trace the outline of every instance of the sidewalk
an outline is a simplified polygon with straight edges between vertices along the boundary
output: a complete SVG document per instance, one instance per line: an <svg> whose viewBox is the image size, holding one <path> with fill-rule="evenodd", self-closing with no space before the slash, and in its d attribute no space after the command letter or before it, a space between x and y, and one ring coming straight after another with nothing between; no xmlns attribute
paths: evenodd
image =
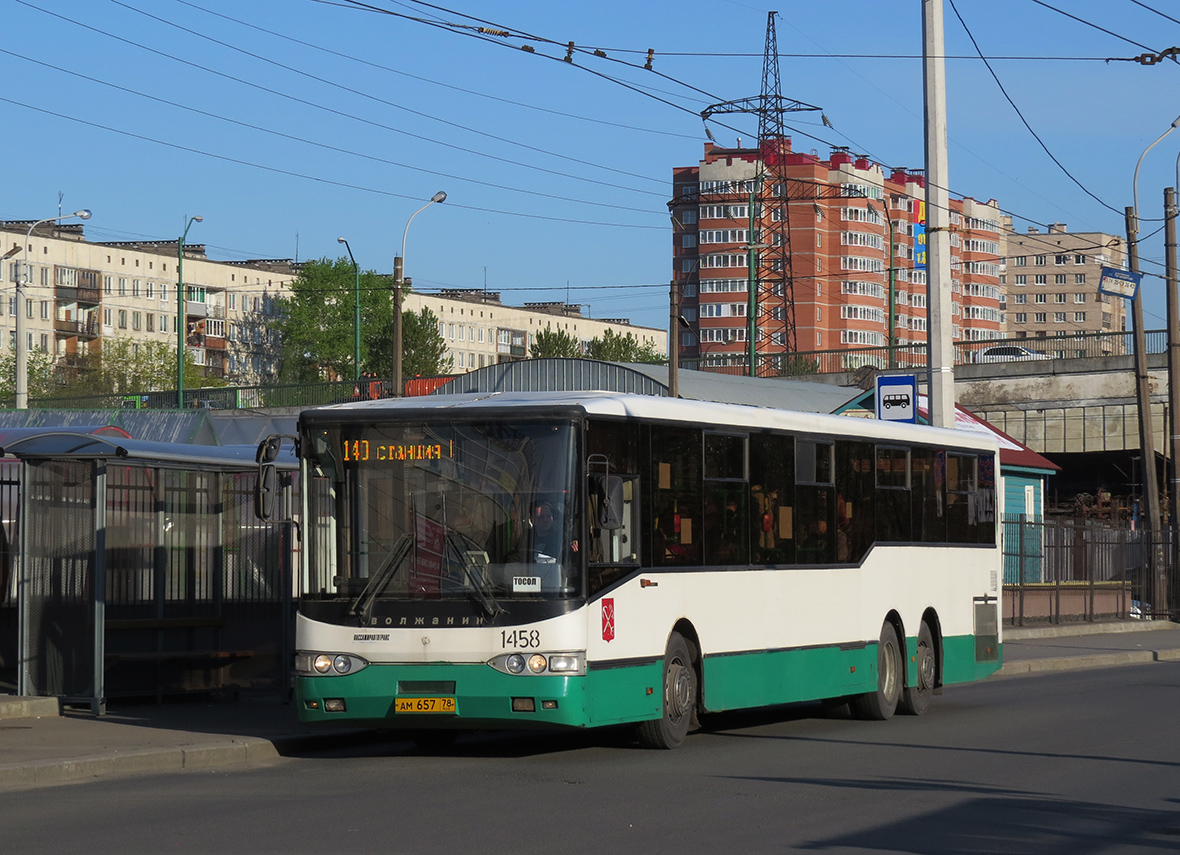
<svg viewBox="0 0 1180 855"><path fill-rule="evenodd" d="M0 790L25 788L110 775L251 766L273 762L282 756L377 739L375 731L324 731L308 729L298 724L294 706L281 704L272 696L229 703L195 703L113 706L107 716L96 718L85 712L68 711L59 715L57 699L0 697ZM1004 633L1004 665L997 678L1058 671L1180 660L1180 624L1161 621L1037 628L1007 628Z"/></svg>

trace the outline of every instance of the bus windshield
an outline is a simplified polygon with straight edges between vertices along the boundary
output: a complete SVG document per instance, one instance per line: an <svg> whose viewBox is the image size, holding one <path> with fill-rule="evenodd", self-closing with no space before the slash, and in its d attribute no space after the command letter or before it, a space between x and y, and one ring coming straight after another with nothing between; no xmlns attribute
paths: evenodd
<svg viewBox="0 0 1180 855"><path fill-rule="evenodd" d="M367 617L376 601L471 598L490 614L500 611L505 598L566 598L581 594L582 583L576 531L575 430L570 423L416 423L348 424L314 429L308 437L310 590L324 597L352 597L351 612Z"/></svg>

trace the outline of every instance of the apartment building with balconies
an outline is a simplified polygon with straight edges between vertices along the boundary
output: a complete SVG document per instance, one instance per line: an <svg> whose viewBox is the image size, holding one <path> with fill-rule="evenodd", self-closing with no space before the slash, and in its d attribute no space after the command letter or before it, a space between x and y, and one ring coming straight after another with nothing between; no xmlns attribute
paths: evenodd
<svg viewBox="0 0 1180 855"><path fill-rule="evenodd" d="M412 291L405 296L403 306L406 311L419 312L425 307L437 318L439 332L446 344L454 373L463 373L497 363L526 359L538 333L545 330L565 332L584 347L593 339L603 337L608 330L619 336L632 335L640 346L647 345L660 353L667 353L667 334L665 330L635 325L625 318L595 319L583 316L580 305L557 302L531 302L518 307L502 304L500 293L474 289L450 289L437 294L428 294Z"/></svg>
<svg viewBox="0 0 1180 855"><path fill-rule="evenodd" d="M29 234L33 221L0 221L0 241L18 251L5 262L3 276L6 299L0 300L0 349L15 348L15 312L24 311L27 350L41 350L65 364L78 357L100 353L105 339L128 338L134 346L155 341L175 348L182 329L187 352L206 375L240 386L265 382L277 374L280 349L274 326L275 298L285 293L298 268L288 260L223 262L207 259L204 245L185 243L183 264L184 298L178 302L178 241L135 241L97 242L86 240L82 224L43 224ZM17 306L16 283L24 275L24 306Z"/></svg>
<svg viewBox="0 0 1180 855"><path fill-rule="evenodd" d="M1127 327L1125 302L1122 298L1100 293L1098 288L1102 267L1125 268L1126 244L1122 237L1100 232L1069 232L1066 223L1053 223L1043 232L1037 227L1029 227L1026 233L1015 232L1009 218L1005 224L1007 248L1006 268L1001 276L1006 304L1006 331L1009 338L1052 339L1043 346L1031 344L1032 349L1046 350L1047 355L1064 357L1092 353L1123 353L1124 344L1119 336L1071 349L1068 337L1124 332Z"/></svg>
<svg viewBox="0 0 1180 855"><path fill-rule="evenodd" d="M847 350L846 367L887 364L887 349L926 341L926 305L924 175L916 170L889 169L839 147L823 160L815 153L794 153L787 138L774 147L775 164L766 166L767 147L724 149L709 143L698 166L673 169L673 274L682 294L682 316L688 325L680 340L681 355L706 367L740 361L748 351L752 328L760 366L767 374L787 365L787 354ZM953 334L956 340L986 340L1003 337L999 277L1004 242L1000 211L994 199L984 203L968 197L951 201ZM750 282L757 288L756 323L750 324ZM755 249L756 276L750 276L751 247Z"/></svg>

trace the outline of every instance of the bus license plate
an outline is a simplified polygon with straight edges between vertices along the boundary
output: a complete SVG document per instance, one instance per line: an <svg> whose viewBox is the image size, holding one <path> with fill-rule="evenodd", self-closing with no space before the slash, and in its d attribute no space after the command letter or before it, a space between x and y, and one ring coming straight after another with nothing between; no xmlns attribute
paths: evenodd
<svg viewBox="0 0 1180 855"><path fill-rule="evenodd" d="M456 709L454 697L426 697L404 698L400 697L395 699L395 713L455 713Z"/></svg>

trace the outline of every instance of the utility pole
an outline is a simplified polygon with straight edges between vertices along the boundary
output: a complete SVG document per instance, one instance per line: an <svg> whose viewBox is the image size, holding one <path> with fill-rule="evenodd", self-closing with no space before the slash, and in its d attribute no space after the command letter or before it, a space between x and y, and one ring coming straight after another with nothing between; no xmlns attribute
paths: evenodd
<svg viewBox="0 0 1180 855"><path fill-rule="evenodd" d="M1178 409L1180 405L1180 295L1178 287L1176 228L1176 188L1167 187L1165 191L1165 226L1166 302L1168 363L1168 379L1170 422L1169 426L1171 467L1169 518L1171 529L1171 565L1173 569L1180 568L1180 492L1180 416Z"/></svg>
<svg viewBox="0 0 1180 855"><path fill-rule="evenodd" d="M1158 530L1160 526L1158 485L1151 411L1150 390L1142 302L1142 288L1139 287L1132 302L1134 359L1141 453L1143 462L1144 502L1144 525L1149 530ZM1139 265L1137 243L1137 215L1134 207L1126 207L1125 212L1128 260L1131 272L1139 274Z"/></svg>
<svg viewBox="0 0 1180 855"><path fill-rule="evenodd" d="M669 346L669 361L668 378L669 396L675 398L679 397L678 381L680 350L679 343L680 293L679 283L673 279L670 285Z"/></svg>
<svg viewBox="0 0 1180 855"><path fill-rule="evenodd" d="M928 387L930 423L936 427L953 428L955 411L950 240L949 178L948 173L943 10L942 0L923 0L926 204L928 260L927 268L928 342Z"/></svg>

